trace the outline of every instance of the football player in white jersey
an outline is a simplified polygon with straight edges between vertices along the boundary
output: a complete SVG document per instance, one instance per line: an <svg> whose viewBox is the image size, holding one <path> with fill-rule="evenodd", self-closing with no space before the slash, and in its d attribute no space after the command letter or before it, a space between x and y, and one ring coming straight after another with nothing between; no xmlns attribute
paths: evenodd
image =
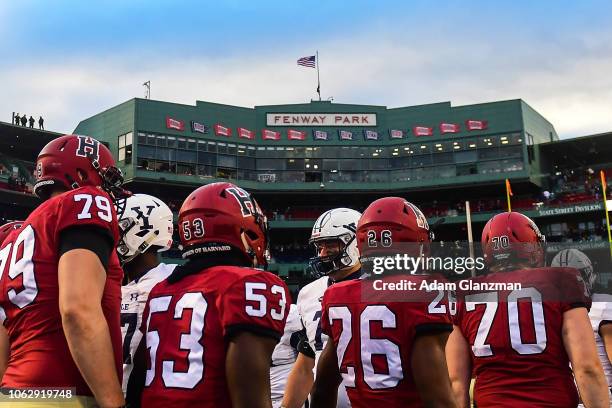
<svg viewBox="0 0 612 408"><path fill-rule="evenodd" d="M157 198L146 194L136 194L128 198L117 207L122 210L118 214L118 219L121 238L117 247L117 251L123 267L125 276L122 288L121 318L123 345L123 391L125 395L133 364L132 359L143 335L140 330L143 311L150 291L159 282L163 280L172 273L176 265L161 263L159 253L167 250L172 246L173 224L173 214L167 205Z"/></svg>
<svg viewBox="0 0 612 408"><path fill-rule="evenodd" d="M551 263L551 266L570 267L575 268L579 270L587 288L592 295L591 297L592 303L589 315L594 334L599 356L609 387L612 387L612 365L610 361L612 358L612 295L600 293L593 293L594 286L597 276L592 264L588 256L579 250L572 248L562 250L556 254Z"/></svg>
<svg viewBox="0 0 612 408"><path fill-rule="evenodd" d="M288 315L283 334L272 355L272 364L270 370L271 398L273 408L280 408L285 391L287 379L298 355L298 345L302 338L303 330L296 304L291 304Z"/></svg>
<svg viewBox="0 0 612 408"><path fill-rule="evenodd" d="M299 354L287 381L286 391L281 407L292 408L300 407L308 397L313 384L317 361L327 341L328 337L322 333L320 324L321 312L321 302L325 291L332 283L344 280L359 278L361 271L356 236L356 227L361 214L354 210L346 208L337 208L325 212L316 221L313 227L310 242L316 248L316 256L310 260L309 265L316 275L321 277L307 285L299 292L297 300L297 310L306 333L306 341L301 342L298 349ZM338 392L338 407L349 407L350 403L343 385Z"/></svg>

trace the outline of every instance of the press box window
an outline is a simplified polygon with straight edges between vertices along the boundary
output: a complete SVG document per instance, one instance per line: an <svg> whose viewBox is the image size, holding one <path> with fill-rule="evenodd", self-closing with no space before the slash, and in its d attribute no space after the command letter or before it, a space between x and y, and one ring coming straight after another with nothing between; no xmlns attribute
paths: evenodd
<svg viewBox="0 0 612 408"><path fill-rule="evenodd" d="M118 137L118 161L123 161L127 164L131 164L132 158L133 132L129 132L125 134Z"/></svg>

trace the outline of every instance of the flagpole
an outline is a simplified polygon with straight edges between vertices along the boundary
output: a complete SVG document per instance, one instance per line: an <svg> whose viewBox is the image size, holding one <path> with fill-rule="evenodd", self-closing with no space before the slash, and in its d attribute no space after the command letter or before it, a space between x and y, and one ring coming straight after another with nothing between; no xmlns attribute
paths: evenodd
<svg viewBox="0 0 612 408"><path fill-rule="evenodd" d="M471 259L474 259L474 254L473 237L472 230L471 213L470 202L465 200L466 215L467 231L468 236L469 254ZM473 267L469 270L471 271L471 276L474 277L475 275L475 270Z"/></svg>
<svg viewBox="0 0 612 408"><path fill-rule="evenodd" d="M319 66L319 62L318 49L316 52L316 58L317 76L317 83L318 81L317 92L319 97L319 101L321 101L320 85Z"/></svg>
<svg viewBox="0 0 612 408"><path fill-rule="evenodd" d="M604 207L606 218L607 229L608 235L608 239L610 250L611 258L612 256L612 236L610 228L610 223L607 204L607 185L604 172L603 170L600 170L600 176L601 180L602 188Z"/></svg>

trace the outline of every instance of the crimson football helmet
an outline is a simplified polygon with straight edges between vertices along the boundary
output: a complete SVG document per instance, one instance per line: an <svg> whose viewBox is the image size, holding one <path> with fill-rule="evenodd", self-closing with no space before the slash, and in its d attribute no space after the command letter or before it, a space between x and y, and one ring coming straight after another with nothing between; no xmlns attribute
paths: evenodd
<svg viewBox="0 0 612 408"><path fill-rule="evenodd" d="M249 193L233 184L225 182L219 182L199 187L188 196L182 205L179 214L179 232L184 258L199 254L224 252L233 249L239 251L257 266L265 268L269 259L268 242L268 231L267 220L259 206Z"/></svg>
<svg viewBox="0 0 612 408"><path fill-rule="evenodd" d="M14 222L9 222L1 226L0 227L0 246L3 242L12 231L17 230L21 228L24 222L25 221L12 221Z"/></svg>
<svg viewBox="0 0 612 408"><path fill-rule="evenodd" d="M496 215L487 222L482 233L481 243L486 263L491 267L497 267L502 270L515 266L515 262L527 263L531 267L544 266L544 248L545 238L536 225L529 217L517 212L507 212Z"/></svg>
<svg viewBox="0 0 612 408"><path fill-rule="evenodd" d="M97 140L87 136L75 135L64 135L49 142L41 151L38 156L36 166L36 175L37 181L34 187L34 194L43 199L49 198L50 192L58 186L68 190L86 186L100 186L114 197L126 192L121 189L123 178L121 171L115 166L115 162L109 149Z"/></svg>
<svg viewBox="0 0 612 408"><path fill-rule="evenodd" d="M398 197L385 197L372 202L363 213L358 223L357 232L358 244L362 257L384 252L386 248L397 243L416 243L429 244L433 239L433 234L430 230L426 218L418 207L402 198ZM423 245L418 250L422 253Z"/></svg>

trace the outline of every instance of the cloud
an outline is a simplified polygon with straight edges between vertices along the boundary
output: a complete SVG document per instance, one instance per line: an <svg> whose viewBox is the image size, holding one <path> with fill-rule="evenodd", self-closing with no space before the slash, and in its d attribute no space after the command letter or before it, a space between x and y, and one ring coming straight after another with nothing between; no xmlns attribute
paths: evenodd
<svg viewBox="0 0 612 408"><path fill-rule="evenodd" d="M79 121L127 100L144 95L143 81L151 80L153 99L189 104L199 100L251 107L257 105L301 103L316 98L316 70L296 66L299 50L320 49L321 87L324 98L334 96L335 102L383 105L391 107L412 105L450 100L455 105L522 98L552 122L561 136L574 136L611 130L612 122L612 56L610 45L600 38L610 38L610 33L594 33L574 37L572 43L539 40L536 44L526 37L498 38L496 42L474 36L459 37L451 43L446 36L410 42L396 33L379 31L329 39L319 44L291 44L236 52L220 57L212 55L159 53L151 51L137 53L117 51L106 55L94 54L66 57L47 65L38 62L5 68L2 73L2 87L8 97L0 99L0 112L16 111L45 116L49 129L67 132L74 130Z"/></svg>

